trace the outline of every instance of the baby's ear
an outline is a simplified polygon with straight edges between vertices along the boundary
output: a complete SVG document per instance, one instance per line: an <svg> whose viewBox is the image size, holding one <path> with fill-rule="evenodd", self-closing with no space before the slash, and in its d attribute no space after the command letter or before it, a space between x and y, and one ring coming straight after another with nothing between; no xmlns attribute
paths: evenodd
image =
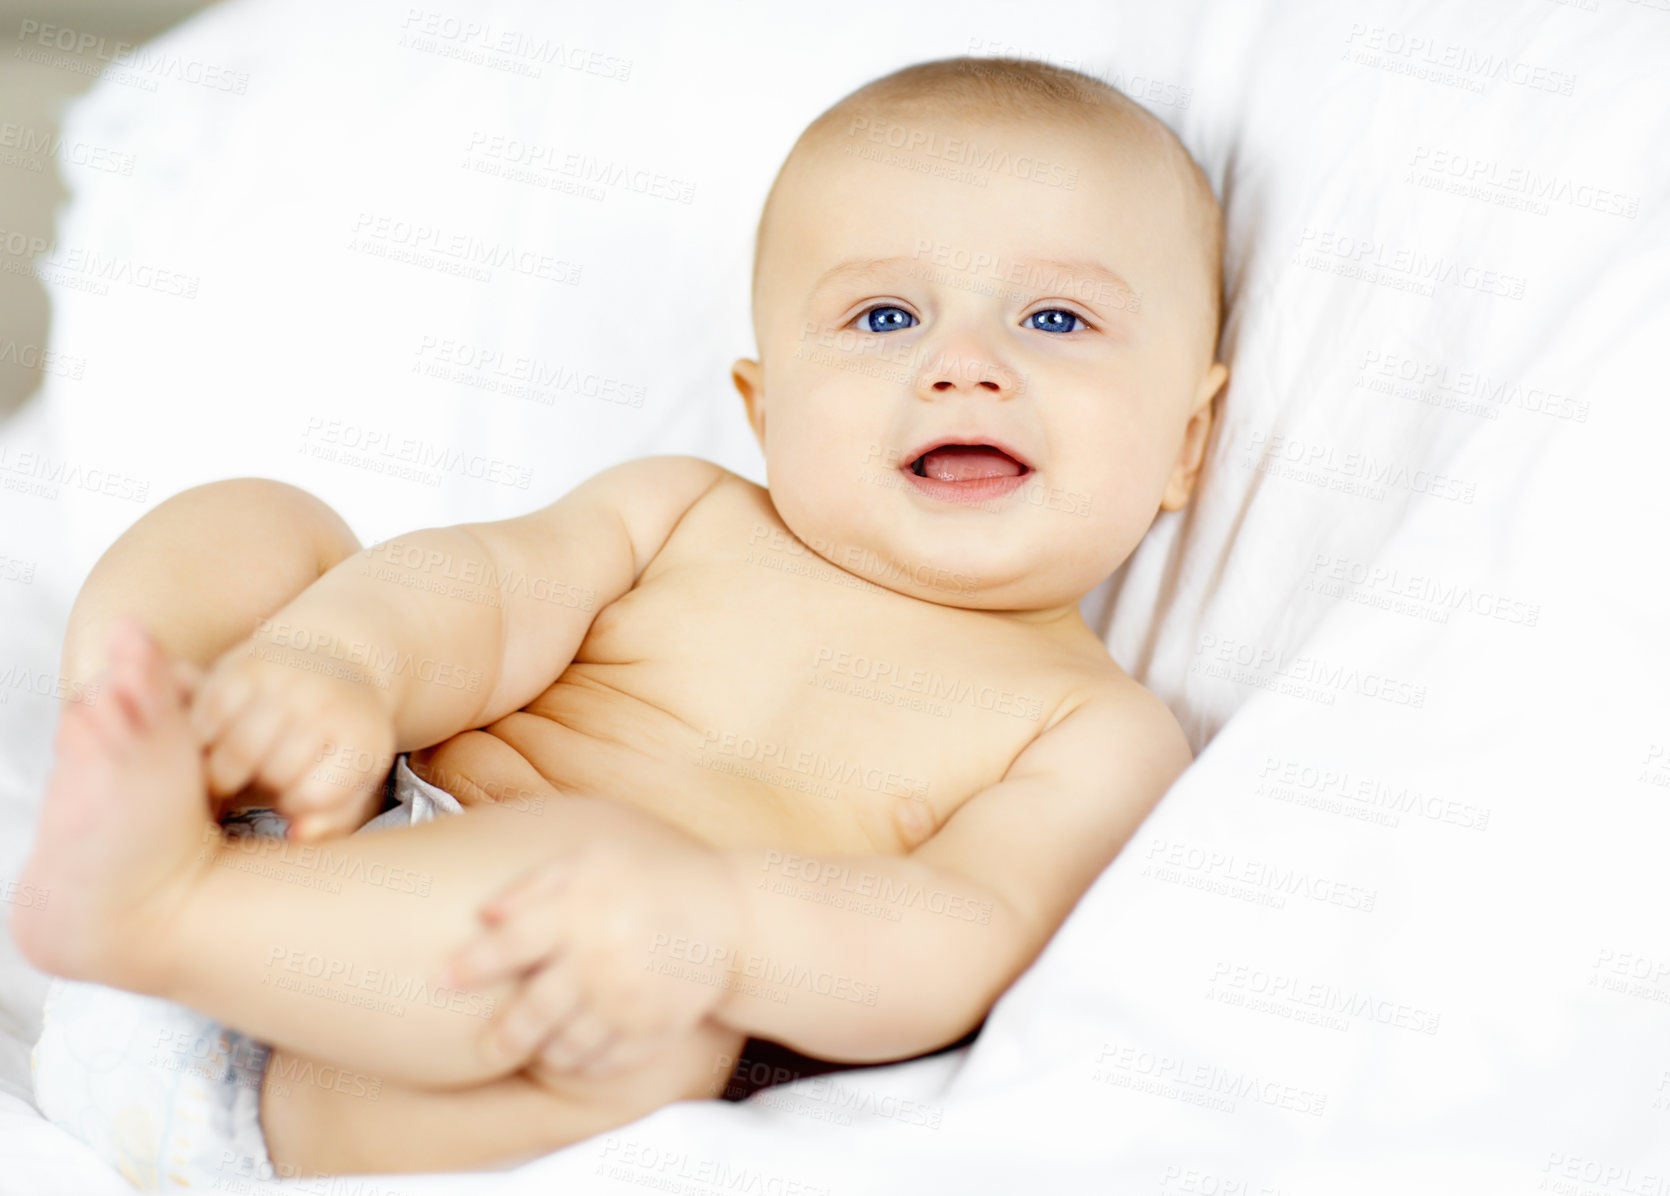
<svg viewBox="0 0 1670 1196"><path fill-rule="evenodd" d="M743 400L748 420L763 448L765 414L763 400L763 368L758 361L742 358L733 363L732 380Z"/></svg>
<svg viewBox="0 0 1670 1196"><path fill-rule="evenodd" d="M1206 443L1211 429L1214 400L1228 382L1228 368L1221 363L1214 363L1203 380L1195 397L1189 420L1185 428L1183 442L1160 504L1162 510L1175 511L1184 507L1192 496L1203 461Z"/></svg>

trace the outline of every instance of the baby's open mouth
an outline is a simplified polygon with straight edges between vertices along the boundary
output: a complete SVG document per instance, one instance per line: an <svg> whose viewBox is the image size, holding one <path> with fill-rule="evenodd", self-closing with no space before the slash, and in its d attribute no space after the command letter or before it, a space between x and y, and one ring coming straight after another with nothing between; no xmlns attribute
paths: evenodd
<svg viewBox="0 0 1670 1196"><path fill-rule="evenodd" d="M977 481L988 479L1017 477L1029 471L1028 467L1004 451L989 445L945 444L920 455L911 465L911 470L916 476L949 483Z"/></svg>
<svg viewBox="0 0 1670 1196"><path fill-rule="evenodd" d="M1008 509L1008 502L1000 508L991 505L1018 491L1033 470L1028 463L1013 453L994 444L981 442L942 442L928 447L900 471L913 491L934 502L973 506L985 510Z"/></svg>

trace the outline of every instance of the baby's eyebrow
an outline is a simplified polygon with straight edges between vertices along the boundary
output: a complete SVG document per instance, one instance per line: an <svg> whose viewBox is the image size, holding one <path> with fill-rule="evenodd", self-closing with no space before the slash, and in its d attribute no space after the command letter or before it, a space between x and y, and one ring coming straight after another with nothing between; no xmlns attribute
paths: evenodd
<svg viewBox="0 0 1670 1196"><path fill-rule="evenodd" d="M885 271L913 267L925 274L934 268L949 268L984 276L997 283L1046 289L1088 280L1098 280L1116 289L1120 296L1137 295L1136 291L1122 275L1098 262L1087 259L1007 259L994 255L977 258L964 254L956 261L938 262L930 255L856 258L839 263L824 272L814 283L811 293L815 294L828 287L869 277Z"/></svg>
<svg viewBox="0 0 1670 1196"><path fill-rule="evenodd" d="M909 265L917 259L909 257L895 256L884 258L864 258L847 260L832 267L819 276L811 289L814 294L829 286L864 277L890 269Z"/></svg>

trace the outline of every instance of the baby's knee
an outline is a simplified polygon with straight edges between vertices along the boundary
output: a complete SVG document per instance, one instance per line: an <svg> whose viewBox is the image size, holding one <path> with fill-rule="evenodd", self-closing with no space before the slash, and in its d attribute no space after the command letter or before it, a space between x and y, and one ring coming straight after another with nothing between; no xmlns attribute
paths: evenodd
<svg viewBox="0 0 1670 1196"><path fill-rule="evenodd" d="M331 510L324 502L302 488L278 480L254 477L241 477L206 482L183 490L167 498L162 505L205 507L228 513L259 513L273 515L299 517L316 515L319 509Z"/></svg>
<svg viewBox="0 0 1670 1196"><path fill-rule="evenodd" d="M244 477L207 482L168 497L156 510L190 517L194 520L260 531L265 536L276 530L292 529L316 547L320 574L361 547L349 526L335 510L310 492L291 484L268 478Z"/></svg>

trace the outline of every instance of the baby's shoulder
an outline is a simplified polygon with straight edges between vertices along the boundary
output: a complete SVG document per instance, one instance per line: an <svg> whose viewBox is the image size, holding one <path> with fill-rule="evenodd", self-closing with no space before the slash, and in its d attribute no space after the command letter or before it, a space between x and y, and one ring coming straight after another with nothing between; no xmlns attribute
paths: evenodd
<svg viewBox="0 0 1670 1196"><path fill-rule="evenodd" d="M1046 726L1046 730L1073 716L1079 723L1093 723L1111 751L1149 745L1175 755L1180 748L1191 761L1194 754L1179 720L1165 701L1123 670L1097 641L1098 652L1088 649L1061 663L1055 671L1062 684L1062 697Z"/></svg>
<svg viewBox="0 0 1670 1196"><path fill-rule="evenodd" d="M733 524L743 519L767 520L780 525L768 489L722 466L704 461L715 472L715 480L704 491L686 514L684 523L699 523L704 525Z"/></svg>
<svg viewBox="0 0 1670 1196"><path fill-rule="evenodd" d="M718 565L769 547L779 553L804 554L807 550L780 518L767 487L715 464L716 478L678 523L666 547L667 560L685 563L700 560Z"/></svg>

